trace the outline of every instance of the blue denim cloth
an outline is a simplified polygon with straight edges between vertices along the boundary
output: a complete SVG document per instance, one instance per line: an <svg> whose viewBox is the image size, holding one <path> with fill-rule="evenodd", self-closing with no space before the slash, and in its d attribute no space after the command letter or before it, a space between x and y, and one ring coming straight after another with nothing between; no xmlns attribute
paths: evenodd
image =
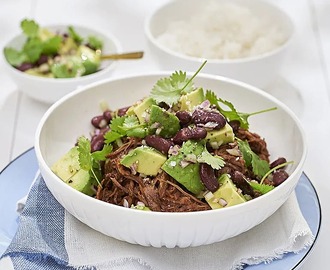
<svg viewBox="0 0 330 270"><path fill-rule="evenodd" d="M64 224L65 210L56 200L49 191L43 179L39 176L32 187L27 199L26 205L22 213L19 218L19 226L17 232L9 246L1 257L10 256L15 270L24 270L55 269L53 270L62 269L68 270L75 269L97 269L89 266L81 266L77 268L69 265L69 260L67 252L65 248L64 229Z"/></svg>

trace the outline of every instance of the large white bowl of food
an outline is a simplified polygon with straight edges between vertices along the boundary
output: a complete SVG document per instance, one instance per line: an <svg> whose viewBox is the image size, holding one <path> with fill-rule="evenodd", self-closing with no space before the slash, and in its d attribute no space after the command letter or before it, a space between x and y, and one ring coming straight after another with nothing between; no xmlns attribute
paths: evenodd
<svg viewBox="0 0 330 270"><path fill-rule="evenodd" d="M131 243L146 246L184 247L206 245L233 237L252 228L273 214L286 200L293 191L301 175L306 155L306 142L299 120L283 103L261 90L243 83L219 76L176 71L127 76L97 82L69 94L52 105L41 120L36 133L35 148L41 173L50 191L68 212L92 228L106 235Z"/></svg>
<svg viewBox="0 0 330 270"><path fill-rule="evenodd" d="M204 1L194 0L174 0L164 4L154 11L146 18L144 31L153 56L157 58L161 67L172 70L179 66L188 71L194 71L195 66L207 59L208 63L204 70L209 73L229 77L263 88L270 86L277 77L283 64L294 35L294 27L292 19L281 9L268 1L258 0L245 1L241 0L208 0Z"/></svg>
<svg viewBox="0 0 330 270"><path fill-rule="evenodd" d="M118 53L121 49L120 44L116 37L109 33L104 33L96 29L80 25L66 24L68 25L40 25L35 20L25 19L21 21L20 26L22 33L14 37L7 43L3 49L3 55L6 70L12 78L17 86L18 90L24 93L28 96L39 101L47 103L53 103L66 94L81 86L109 77L113 71L116 63L113 61L102 61L102 55Z"/></svg>

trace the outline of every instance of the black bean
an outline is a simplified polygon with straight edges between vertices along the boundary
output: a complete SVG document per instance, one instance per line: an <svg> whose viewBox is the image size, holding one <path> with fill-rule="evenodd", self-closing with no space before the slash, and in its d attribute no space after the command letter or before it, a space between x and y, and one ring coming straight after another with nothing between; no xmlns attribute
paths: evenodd
<svg viewBox="0 0 330 270"><path fill-rule="evenodd" d="M192 118L189 112L185 111L178 111L176 114L176 115L178 118L180 122L180 124L182 127L186 126L190 123Z"/></svg>
<svg viewBox="0 0 330 270"><path fill-rule="evenodd" d="M197 125L205 125L209 123L213 123L217 125L213 128L217 130L220 129L225 126L226 122L226 120L224 116L218 112L216 111L209 111L198 109L197 109L193 112L192 117L192 121Z"/></svg>
<svg viewBox="0 0 330 270"><path fill-rule="evenodd" d="M99 115L94 117L91 119L91 124L96 128L102 128L106 126L108 124L103 115Z"/></svg>
<svg viewBox="0 0 330 270"><path fill-rule="evenodd" d="M201 180L205 187L212 192L215 192L219 187L219 183L215 175L214 169L209 165L205 163L201 163L200 165L200 169L199 171Z"/></svg>
<svg viewBox="0 0 330 270"><path fill-rule="evenodd" d="M283 157L281 157L277 159L270 164L270 167L271 169L279 165L283 164L287 162L285 158Z"/></svg>
<svg viewBox="0 0 330 270"><path fill-rule="evenodd" d="M109 110L107 110L103 112L103 116L104 118L108 123L109 124L112 119L112 112Z"/></svg>
<svg viewBox="0 0 330 270"><path fill-rule="evenodd" d="M166 155L168 155L167 154L169 150L172 145L171 141L168 140L156 135L147 135L145 138L146 144L156 149Z"/></svg>
<svg viewBox="0 0 330 270"><path fill-rule="evenodd" d="M273 173L273 180L272 178L274 185L274 186L278 186L284 182L289 176L287 172L284 170L278 170L274 172Z"/></svg>
<svg viewBox="0 0 330 270"><path fill-rule="evenodd" d="M204 128L198 127L186 127L181 129L180 129L173 138L173 142L176 144L181 144L186 141L191 139L196 140L200 140L205 138L207 134L207 132Z"/></svg>
<svg viewBox="0 0 330 270"><path fill-rule="evenodd" d="M100 134L93 136L91 140L91 152L99 151L103 149L104 143L104 134L100 133Z"/></svg>
<svg viewBox="0 0 330 270"><path fill-rule="evenodd" d="M39 66L43 64L48 62L48 56L46 55L41 55L38 60L37 62L37 66L38 64Z"/></svg>
<svg viewBox="0 0 330 270"><path fill-rule="evenodd" d="M23 72L30 69L34 67L35 66L31 63L22 63L21 65L17 67L17 69Z"/></svg>
<svg viewBox="0 0 330 270"><path fill-rule="evenodd" d="M127 111L130 107L128 106L129 107L124 107L117 110L117 115L120 116L124 116L125 115Z"/></svg>
<svg viewBox="0 0 330 270"><path fill-rule="evenodd" d="M240 126L240 121L236 120L233 120L229 122L229 124L232 128L234 132L237 132Z"/></svg>
<svg viewBox="0 0 330 270"><path fill-rule="evenodd" d="M236 187L241 189L242 190L244 194L250 194L248 195L254 196L254 191L250 184L247 182L245 177L244 174L239 171L235 171L231 173L230 172L231 178L233 182L236 186Z"/></svg>

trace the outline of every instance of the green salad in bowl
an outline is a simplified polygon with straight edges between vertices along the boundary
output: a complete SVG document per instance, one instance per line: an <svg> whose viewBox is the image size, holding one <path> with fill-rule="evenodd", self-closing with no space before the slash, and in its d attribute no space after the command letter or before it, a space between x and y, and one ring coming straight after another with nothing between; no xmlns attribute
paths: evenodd
<svg viewBox="0 0 330 270"><path fill-rule="evenodd" d="M91 136L77 136L77 143L63 156L54 163L51 168L54 173L70 186L88 195L109 203L129 208L151 211L166 212L189 212L225 208L252 200L272 190L283 183L289 176L285 169L289 163L283 156L271 161L266 142L260 135L249 130L249 120L250 116L278 109L274 107L252 113L240 113L231 102L223 99L210 90L206 90L201 87L195 87L193 80L199 71L189 79L185 72L175 72L170 76L159 79L151 90L150 95L127 107L113 109L105 108L102 114L94 116L91 120L93 131Z"/></svg>
<svg viewBox="0 0 330 270"><path fill-rule="evenodd" d="M101 64L101 57L103 45L103 41L98 37L94 35L90 35L86 37L81 36L77 30L72 26L68 26L65 31L56 30L45 27L41 27L38 23L33 20L25 19L20 24L23 33L26 39L21 48L7 47L4 48L4 54L9 64L19 70L28 74L52 78L71 78L83 76L97 72Z"/></svg>

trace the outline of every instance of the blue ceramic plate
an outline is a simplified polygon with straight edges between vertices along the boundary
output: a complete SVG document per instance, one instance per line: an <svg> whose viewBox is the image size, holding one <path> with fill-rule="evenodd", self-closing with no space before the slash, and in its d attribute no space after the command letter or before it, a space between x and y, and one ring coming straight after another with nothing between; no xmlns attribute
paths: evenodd
<svg viewBox="0 0 330 270"><path fill-rule="evenodd" d="M16 202L26 195L38 169L38 166L34 150L35 149L31 148L11 162L0 174L0 193L1 191L0 201L0 257L5 250L16 232L18 224L18 217L16 211ZM314 235L316 240L318 236L321 223L321 209L319 199L314 187L306 175L304 173L300 179L296 188L296 194L300 208ZM250 270L276 270L280 269L287 270L298 269L303 263L307 256L311 251L315 242L309 248L304 250L297 254L290 253L285 255L282 259L273 261L269 264L263 264L252 266L246 266L245 269Z"/></svg>

